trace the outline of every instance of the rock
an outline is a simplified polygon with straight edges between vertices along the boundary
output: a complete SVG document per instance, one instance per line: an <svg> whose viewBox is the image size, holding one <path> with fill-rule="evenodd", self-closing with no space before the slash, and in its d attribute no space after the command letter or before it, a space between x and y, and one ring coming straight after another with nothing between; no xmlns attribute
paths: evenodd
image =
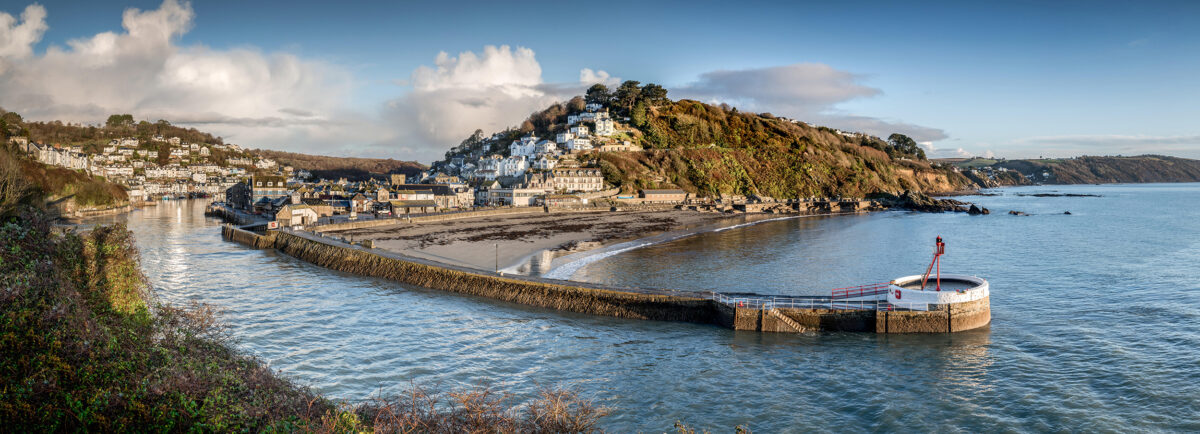
<svg viewBox="0 0 1200 434"><path fill-rule="evenodd" d="M1066 211L1062 214L1067 215L1071 215L1073 214L1069 211Z"/></svg>
<svg viewBox="0 0 1200 434"><path fill-rule="evenodd" d="M923 212L945 212L949 211L958 212L970 212L967 207L968 203L952 199L936 199L919 192L907 191L898 195L883 193L873 194L868 198L875 201L888 208L906 209Z"/></svg>
<svg viewBox="0 0 1200 434"><path fill-rule="evenodd" d="M986 208L982 208L982 214L986 215L990 215L990 210Z"/></svg>
<svg viewBox="0 0 1200 434"><path fill-rule="evenodd" d="M971 215L981 215L983 214L983 210L974 204L973 204L969 206L968 214Z"/></svg>
<svg viewBox="0 0 1200 434"><path fill-rule="evenodd" d="M1010 215L1019 216L1028 216L1028 214L1026 213L1014 210L1010 210L1009 213Z"/></svg>

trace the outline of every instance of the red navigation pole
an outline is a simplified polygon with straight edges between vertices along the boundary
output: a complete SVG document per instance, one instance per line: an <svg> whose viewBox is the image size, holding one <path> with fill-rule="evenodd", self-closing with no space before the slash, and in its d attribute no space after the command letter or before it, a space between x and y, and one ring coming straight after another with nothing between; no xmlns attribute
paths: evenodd
<svg viewBox="0 0 1200 434"><path fill-rule="evenodd" d="M933 258L922 279L922 290L925 288L929 275L933 271L935 266L937 267L937 273L936 284L937 291L940 291L940 256L944 255L945 251L945 245L940 235L936 239L934 254Z"/></svg>

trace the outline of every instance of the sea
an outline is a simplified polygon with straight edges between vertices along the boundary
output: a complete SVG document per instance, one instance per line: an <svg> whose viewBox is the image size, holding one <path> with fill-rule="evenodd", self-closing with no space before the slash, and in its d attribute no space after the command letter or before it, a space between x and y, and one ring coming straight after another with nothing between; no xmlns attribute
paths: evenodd
<svg viewBox="0 0 1200 434"><path fill-rule="evenodd" d="M230 325L238 348L263 359L274 369L329 396L352 403L418 386L448 391L484 385L509 394L518 407L544 387L569 388L609 410L600 427L611 432L673 432L676 421L701 431L730 432L739 425L757 432L937 431L941 432L1146 431L1200 432L1200 184L1132 184L1128 185L1039 186L998 189L959 198L989 208L992 214L888 212L774 220L606 253L559 271L565 278L617 285L785 295L825 295L832 289L923 273L931 260L935 237L946 240L941 272L981 276L991 283L992 324L985 329L951 334L882 335L844 332L793 334L735 331L711 325L632 320L569 313L426 289L323 269L270 250L256 250L221 240L219 221L203 216L203 201L172 201L102 221L125 222L135 234L144 270L162 301L178 304L207 303Z"/></svg>

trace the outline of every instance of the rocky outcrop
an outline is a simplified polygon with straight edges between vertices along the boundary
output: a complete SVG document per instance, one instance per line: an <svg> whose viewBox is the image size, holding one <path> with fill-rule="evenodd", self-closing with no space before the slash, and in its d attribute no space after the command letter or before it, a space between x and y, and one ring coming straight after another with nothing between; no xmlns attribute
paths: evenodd
<svg viewBox="0 0 1200 434"><path fill-rule="evenodd" d="M990 210L986 208L980 207L974 204L971 204L967 212L971 215L986 215L990 214Z"/></svg>
<svg viewBox="0 0 1200 434"><path fill-rule="evenodd" d="M952 199L936 199L920 192L906 191L898 195L886 193L879 193L868 196L869 199L877 200L886 207L893 209L904 209L922 212L969 212L968 206L973 204Z"/></svg>

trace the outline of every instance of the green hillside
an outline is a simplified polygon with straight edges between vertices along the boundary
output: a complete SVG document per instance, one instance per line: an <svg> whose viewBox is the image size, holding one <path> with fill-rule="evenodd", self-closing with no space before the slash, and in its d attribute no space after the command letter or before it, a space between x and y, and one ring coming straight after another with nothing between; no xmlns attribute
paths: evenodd
<svg viewBox="0 0 1200 434"><path fill-rule="evenodd" d="M432 163L435 170L451 166L451 159L498 153L506 156L509 142L529 133L553 140L556 134L568 130L568 116L582 111L586 103L602 103L617 122L618 133L609 139L614 142L628 141L645 149L625 152L587 152L575 157L586 166L601 167L608 183L628 192L645 188L680 188L707 198L725 194L755 195L782 198L852 196L909 190L932 193L974 188L975 184L948 165L931 163L912 139L895 133L886 140L868 135L841 132L767 114L745 113L727 105L718 106L691 100L672 101L666 97L666 90L656 85L626 82L612 92L600 85L594 86L585 95L535 113L518 126L485 139L480 131L447 153L445 160Z"/></svg>
<svg viewBox="0 0 1200 434"><path fill-rule="evenodd" d="M689 100L681 100L650 108L643 123L634 122L639 133L636 137L647 150L639 153L602 153L597 156L611 182L631 188L653 188L673 185L706 196L722 194L752 194L782 198L817 196L861 196L871 193L910 190L933 192L956 190L968 185L969 181L951 170L931 165L923 154L874 137L844 135L833 130L763 114L744 113L732 108L720 107Z"/></svg>

